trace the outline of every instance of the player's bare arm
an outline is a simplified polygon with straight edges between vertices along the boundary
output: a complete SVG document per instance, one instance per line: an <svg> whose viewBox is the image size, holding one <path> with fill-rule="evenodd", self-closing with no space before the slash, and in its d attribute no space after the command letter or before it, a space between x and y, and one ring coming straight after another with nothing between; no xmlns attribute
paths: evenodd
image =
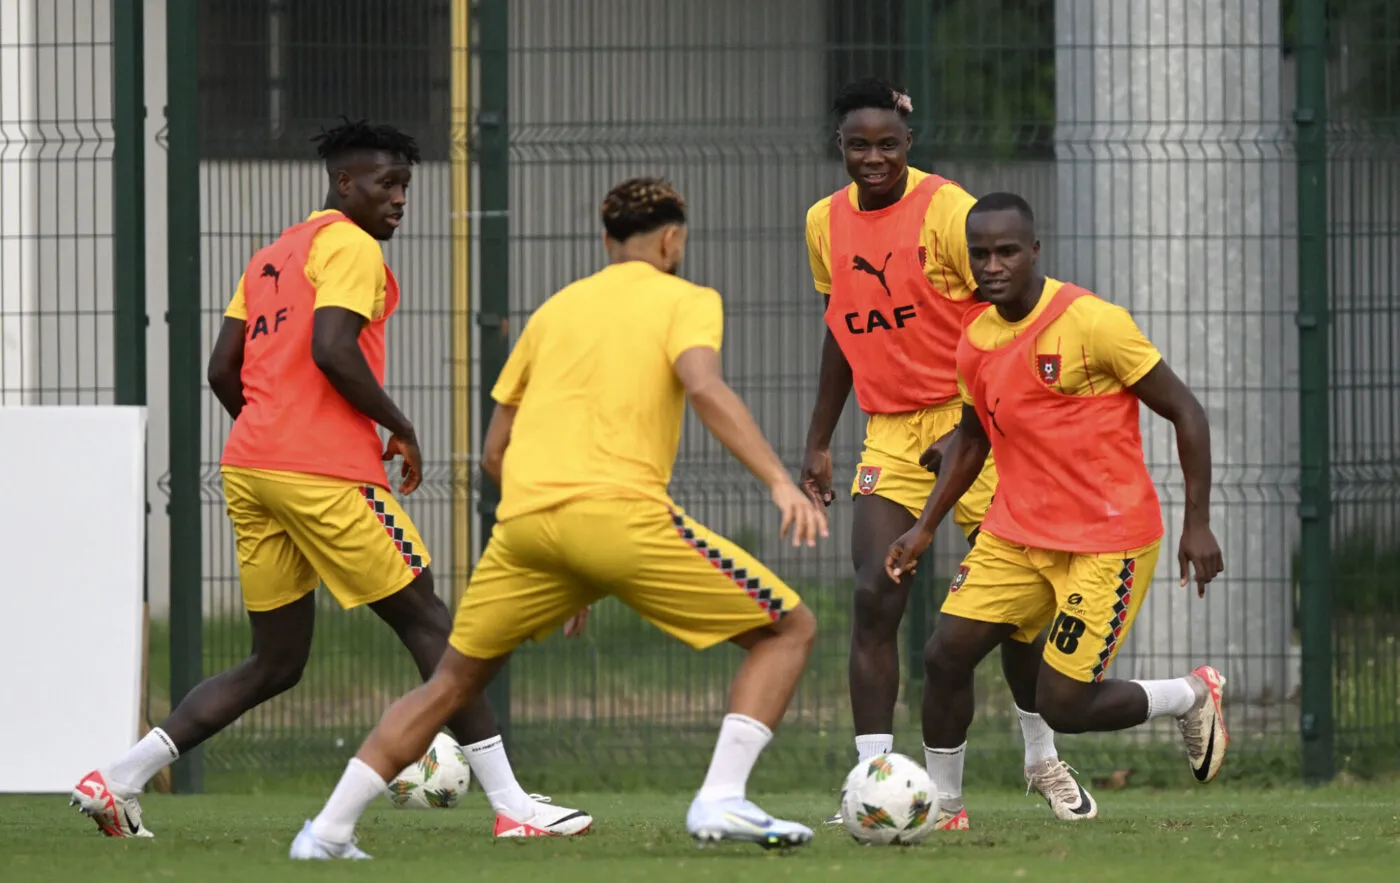
<svg viewBox="0 0 1400 883"><path fill-rule="evenodd" d="M973 407L965 404L959 426L952 434L934 486L919 518L911 529L891 545L886 562L886 573L897 583L903 573L913 573L916 562L931 541L937 526L975 481L991 449L991 443Z"/></svg>
<svg viewBox="0 0 1400 883"><path fill-rule="evenodd" d="M830 453L831 440L852 388L853 381L852 370L834 335L827 329L824 335L820 364L817 398L810 420L801 475L802 487L814 502L828 506L835 500L831 484L833 466Z"/></svg>
<svg viewBox="0 0 1400 883"><path fill-rule="evenodd" d="M224 317L211 353L207 368L207 379L217 399L233 419L237 419L245 404L241 375L243 362L246 327L245 320Z"/></svg>
<svg viewBox="0 0 1400 883"><path fill-rule="evenodd" d="M780 535L785 535L791 527L793 545L814 546L817 536L827 537L828 531L824 512L799 489L757 425L746 405L724 380L721 373L718 352L711 347L699 346L685 350L675 360L674 369L686 391L691 406L708 430L744 465L769 488L773 501L782 514Z"/></svg>
<svg viewBox="0 0 1400 883"><path fill-rule="evenodd" d="M386 447L385 460L397 455L403 457L401 493L411 494L421 482L421 455L414 428L376 379L359 345L359 334L367 322L363 316L342 307L324 307L315 311L312 340L312 356L316 365L337 392L354 408L391 432L391 437Z"/></svg>
<svg viewBox="0 0 1400 883"><path fill-rule="evenodd" d="M1211 482L1210 428L1207 416L1198 399L1165 362L1161 361L1130 389L1148 408L1174 424L1178 453L1185 481L1185 513L1178 553L1181 586L1187 585L1193 569L1199 597L1204 597L1205 588L1223 569L1223 555L1210 527L1209 501Z"/></svg>
<svg viewBox="0 0 1400 883"><path fill-rule="evenodd" d="M501 487L503 458L509 444L517 408L497 403L494 407L483 445L482 470L497 486Z"/></svg>

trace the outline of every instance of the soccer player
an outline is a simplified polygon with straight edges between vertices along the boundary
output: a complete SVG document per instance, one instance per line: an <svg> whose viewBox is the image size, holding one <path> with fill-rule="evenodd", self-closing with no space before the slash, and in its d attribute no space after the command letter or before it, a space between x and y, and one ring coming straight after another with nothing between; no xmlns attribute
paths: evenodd
<svg viewBox="0 0 1400 883"><path fill-rule="evenodd" d="M197 685L159 726L113 763L85 775L72 791L72 801L110 837L149 837L136 796L159 770L236 721L242 714L296 685L312 647L316 586L322 581L345 609L366 604L396 632L426 678L445 649L452 618L434 591L429 554L414 525L390 491L384 460L402 456L400 493L411 494L421 481L421 457L414 427L384 390L386 324L400 303L400 290L380 251L402 222L412 167L420 158L415 140L393 128L348 121L319 136L318 152L330 177L326 205L253 255L225 313L209 364L210 387L234 420L222 457L222 480L236 542L241 587L252 630L252 652L246 661ZM541 802L521 789L506 757L491 709L484 698L446 721L496 812L495 836L569 835L585 831L592 821L585 813ZM393 433L382 449L376 424Z"/></svg>
<svg viewBox="0 0 1400 883"><path fill-rule="evenodd" d="M974 303L976 284L969 270L963 220L975 199L957 184L908 166L912 101L902 88L880 79L862 79L847 86L834 101L838 142L852 183L811 206L806 217L806 236L815 288L826 298L826 333L822 350L817 399L810 421L802 479L812 498L829 506L833 499L830 441L852 387L867 421L864 449L851 488L855 508L851 551L856 579L849 663L849 687L859 760L892 751L894 710L900 682L898 636L909 588L888 579L883 566L888 546L914 523L931 491L944 449L961 416L954 359L963 316ZM1058 757L1052 731L1037 712L1035 688L1041 650L1036 632L1018 632L1002 643L1002 666L1017 708L1025 745L1024 770L1029 786L1043 796L1060 820L1094 818L1098 806ZM991 458L956 504L953 516L972 544L995 488L996 469ZM963 815L936 821L940 829L967 829L968 819ZM839 810L827 823L840 824Z"/></svg>
<svg viewBox="0 0 1400 883"><path fill-rule="evenodd" d="M977 541L954 579L925 652L923 727L927 766L943 814L962 813L963 746L973 714L973 672L978 663L1009 636L1049 632L1036 688L1037 707L1054 731L1065 733L1122 730L1161 715L1178 721L1193 775L1202 784L1216 778L1229 741L1222 713L1223 676L1207 665L1176 679L1136 681L1105 679L1106 671L1130 631L1153 577L1164 529L1158 496L1145 464L1139 425L1139 401L1174 424L1185 483L1185 517L1177 555L1182 587L1193 569L1199 596L1224 565L1208 520L1211 464L1209 425L1203 408L1124 310L1079 287L1043 276L1031 208L1017 195L993 192L973 205L966 222L971 268L985 303L971 309L956 355L964 416L944 455L943 469L916 525L890 547L886 565L892 581L910 572L941 520L976 480L987 453L996 455L1000 482Z"/></svg>
<svg viewBox="0 0 1400 883"><path fill-rule="evenodd" d="M605 595L614 595L667 633L699 650L729 640L749 651L735 678L709 771L687 814L687 829L699 842L727 839L777 846L803 844L813 835L808 827L770 817L745 797L748 776L790 701L816 635L816 619L793 591L743 549L692 520L667 495L687 397L704 426L766 485L795 546L826 535L825 515L794 483L739 398L721 378L719 358L723 320L720 294L676 277L686 246L685 205L666 181L638 177L609 191L601 208L609 266L560 290L540 307L525 326L491 394L497 403L484 443L483 470L502 487L496 526L459 607L449 647L428 683L395 702L360 748L318 817L306 823L290 849L292 859L366 858L352 840L355 823L389 778L424 750L443 720L478 696L511 652L526 639L545 636Z"/></svg>

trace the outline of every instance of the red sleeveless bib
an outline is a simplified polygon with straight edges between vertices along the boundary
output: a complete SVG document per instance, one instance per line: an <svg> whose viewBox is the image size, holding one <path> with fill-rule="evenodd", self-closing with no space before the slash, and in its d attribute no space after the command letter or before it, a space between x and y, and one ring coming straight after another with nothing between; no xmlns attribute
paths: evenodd
<svg viewBox="0 0 1400 883"><path fill-rule="evenodd" d="M1044 383L1034 364L1036 338L1078 298L1095 296L1067 283L1055 294L1040 316L1009 345L997 350L980 350L964 333L958 347L957 364L991 444L998 471L998 487L982 528L1001 539L1042 549L1083 553L1107 553L1139 548L1160 539L1164 532L1159 499L1145 464L1139 422L1139 400L1127 389L1104 396L1069 396ZM993 306L979 303L967 314L966 325Z"/></svg>
<svg viewBox="0 0 1400 883"><path fill-rule="evenodd" d="M252 255L244 274L244 292L248 315L242 375L245 404L226 441L221 462L227 466L311 473L389 488L382 456L382 445L375 422L357 411L334 389L312 359L311 348L316 291L305 275L306 262L315 234L333 223L354 223L338 212L321 215L286 229L280 238ZM399 304L400 294L395 277L386 265L386 292L383 316L368 323L360 333L359 344L376 379L382 384L385 376L385 325Z"/></svg>
<svg viewBox="0 0 1400 883"><path fill-rule="evenodd" d="M844 188L832 195L830 216L832 289L824 319L851 367L858 404L866 414L909 412L946 402L958 396L955 360L962 319L974 300L954 301L930 282L924 272L925 263L938 257L926 254L920 242L929 205L936 191L951 182L931 174L895 204L875 211L856 211Z"/></svg>

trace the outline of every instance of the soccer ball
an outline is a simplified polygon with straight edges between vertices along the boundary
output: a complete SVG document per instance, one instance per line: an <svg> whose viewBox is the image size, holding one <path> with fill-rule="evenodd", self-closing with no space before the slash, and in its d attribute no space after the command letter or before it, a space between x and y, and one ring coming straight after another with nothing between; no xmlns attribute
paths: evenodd
<svg viewBox="0 0 1400 883"><path fill-rule="evenodd" d="M934 793L924 766L902 754L886 753L861 762L847 775L841 807L842 820L847 831L858 842L869 845L910 845L920 842L932 831L936 816L932 815Z"/></svg>
<svg viewBox="0 0 1400 883"><path fill-rule="evenodd" d="M394 806L402 808L454 808L468 788L472 776L469 765L458 744L446 733L439 733L421 759L405 769L387 785L385 795Z"/></svg>

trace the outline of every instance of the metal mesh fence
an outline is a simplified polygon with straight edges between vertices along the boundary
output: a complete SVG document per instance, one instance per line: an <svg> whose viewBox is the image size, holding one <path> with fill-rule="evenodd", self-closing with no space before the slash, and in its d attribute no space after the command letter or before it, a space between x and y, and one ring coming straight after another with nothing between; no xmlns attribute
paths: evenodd
<svg viewBox="0 0 1400 883"><path fill-rule="evenodd" d="M601 263L596 204L612 182L637 172L669 175L693 205L687 277L718 288L727 300L725 371L788 464L798 464L814 396L823 320L802 244L806 207L844 184L827 107L840 84L869 72L904 82L915 100L913 162L979 193L1012 189L1036 209L1046 270L1125 306L1206 404L1214 432L1214 521L1228 569L1204 602L1176 586L1175 556L1167 553L1115 675L1165 678L1210 660L1231 678L1232 777L1296 776L1300 742L1359 772L1392 763L1400 719L1397 570L1400 566L1400 307L1400 23L1381 0L1288 0L1162 0L1130 5L1071 0L482 0L200 0L197 29L167 35L171 45L199 46L197 219L200 260L199 301L203 359L247 256L323 203L325 182L307 138L342 115L388 120L416 134L424 148L404 228L385 251L405 294L389 332L389 390L419 429L428 463L423 488L404 502L432 550L439 593L453 600L475 558L483 491L473 467L479 398L502 348L550 293ZM122 261L146 248L121 207L171 198L114 147L143 124L105 77L137 39L106 1L0 2L0 404L102 403L172 372L200 384L204 365L130 358L137 301ZM690 652L608 601L578 641L554 636L517 654L498 699L517 767L530 787L690 785L708 756L738 651ZM830 783L854 761L845 672L852 589L849 500L832 507L832 538L814 554L780 545L763 492L694 420L687 420L672 493L695 517L751 550L796 586L818 615L823 634L789 717L759 771L761 785ZM217 786L338 767L390 700L417 680L407 655L368 610L340 611L325 598L305 680L200 749ZM206 390L198 414L163 406L152 420L199 447L202 579L172 583L169 599L201 597L202 648L152 626L152 719L160 718L165 686L237 664L250 646L216 466L229 421ZM1175 730L1150 726L1122 735L1060 737L1060 753L1092 780L1132 769L1134 782L1182 781ZM896 748L917 754L920 651L963 546L952 529L942 534L906 618ZM969 778L1020 784L1020 733L995 656L980 668ZM1182 485L1170 425L1148 413L1143 435L1174 547L1181 520ZM833 443L838 482L849 481L861 446L863 421L851 405ZM152 607L159 621L168 574L152 567ZM159 66L162 46L146 45L147 70ZM1315 498L1299 474L1324 477Z"/></svg>

